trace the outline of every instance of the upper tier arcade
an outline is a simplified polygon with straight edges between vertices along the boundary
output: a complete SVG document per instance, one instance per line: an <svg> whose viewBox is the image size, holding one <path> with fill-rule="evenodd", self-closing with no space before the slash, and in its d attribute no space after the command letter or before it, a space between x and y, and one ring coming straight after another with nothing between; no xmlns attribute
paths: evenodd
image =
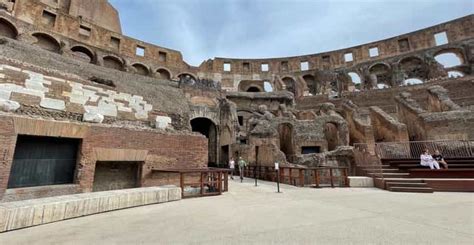
<svg viewBox="0 0 474 245"><path fill-rule="evenodd" d="M286 90L294 93L296 99L304 96L319 95L334 97L340 96L342 92L399 86L425 82L432 79L449 75L463 76L472 74L474 59L474 14L420 30L387 39L334 51L291 57L260 59L248 59L216 58L205 61L198 67L188 65L183 59L182 54L178 51L154 45L122 35L118 13L106 0L95 1L91 0L84 1L72 0L57 1L51 0L0 0L0 35L30 43L60 54L77 58L98 65L115 69L168 80L184 80L188 82L203 79L220 82L222 88L229 91L262 92L271 87L273 91ZM451 67L443 66L438 58L442 55L453 55L459 62Z"/></svg>

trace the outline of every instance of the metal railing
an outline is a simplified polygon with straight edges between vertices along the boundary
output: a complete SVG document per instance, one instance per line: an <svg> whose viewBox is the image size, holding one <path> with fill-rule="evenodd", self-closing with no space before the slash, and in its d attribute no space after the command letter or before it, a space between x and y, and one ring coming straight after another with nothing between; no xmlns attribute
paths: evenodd
<svg viewBox="0 0 474 245"><path fill-rule="evenodd" d="M348 176L348 167L336 167L328 166L307 168L301 167L280 166L278 173L273 166L253 166L249 166L244 169L244 176L264 180L275 182L277 179L277 172L279 175L281 183L304 187L304 186L319 187L329 186L334 187L349 187Z"/></svg>
<svg viewBox="0 0 474 245"><path fill-rule="evenodd" d="M380 159L418 159L425 149L428 149L431 154L434 154L435 150L438 150L446 158L465 158L474 157L474 141L470 140L440 140L436 141L422 141L400 142L381 142L375 144L375 152Z"/></svg>

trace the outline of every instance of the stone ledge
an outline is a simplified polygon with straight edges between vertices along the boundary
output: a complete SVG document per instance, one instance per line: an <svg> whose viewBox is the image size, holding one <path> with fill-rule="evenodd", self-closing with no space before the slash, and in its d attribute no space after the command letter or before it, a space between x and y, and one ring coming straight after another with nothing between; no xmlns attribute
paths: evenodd
<svg viewBox="0 0 474 245"><path fill-rule="evenodd" d="M349 176L349 186L352 187L374 187L374 181L372 177L358 176Z"/></svg>
<svg viewBox="0 0 474 245"><path fill-rule="evenodd" d="M0 204L0 232L8 231L38 225L104 212L133 207L179 200L181 199L181 188L174 186L166 186L162 187L152 187L129 189L78 194L53 197L5 203Z"/></svg>

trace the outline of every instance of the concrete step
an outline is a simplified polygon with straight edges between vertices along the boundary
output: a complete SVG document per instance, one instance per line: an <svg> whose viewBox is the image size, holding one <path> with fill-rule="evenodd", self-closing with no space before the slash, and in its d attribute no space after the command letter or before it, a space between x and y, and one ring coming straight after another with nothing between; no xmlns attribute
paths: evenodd
<svg viewBox="0 0 474 245"><path fill-rule="evenodd" d="M433 193L433 189L429 187L389 187L388 189L389 191L398 192L408 192L425 193Z"/></svg>

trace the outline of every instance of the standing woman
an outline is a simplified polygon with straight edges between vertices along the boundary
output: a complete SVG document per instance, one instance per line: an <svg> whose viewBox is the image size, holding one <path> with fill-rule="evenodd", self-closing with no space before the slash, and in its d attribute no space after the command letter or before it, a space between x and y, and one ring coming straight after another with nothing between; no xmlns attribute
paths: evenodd
<svg viewBox="0 0 474 245"><path fill-rule="evenodd" d="M233 158L230 158L229 165L229 167L231 171L231 177L229 177L233 180L234 178L233 177L235 169L235 162Z"/></svg>

